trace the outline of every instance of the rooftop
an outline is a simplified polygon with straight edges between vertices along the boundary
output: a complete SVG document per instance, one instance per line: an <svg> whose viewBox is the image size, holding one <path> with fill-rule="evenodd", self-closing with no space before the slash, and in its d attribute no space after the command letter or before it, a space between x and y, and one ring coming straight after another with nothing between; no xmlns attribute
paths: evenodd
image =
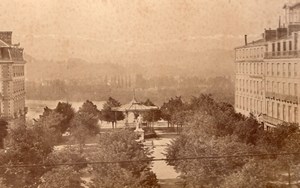
<svg viewBox="0 0 300 188"><path fill-rule="evenodd" d="M253 41L249 43L246 45L240 46L235 48L237 49L246 47L261 46L266 44L266 41L263 39L259 39L254 41Z"/></svg>
<svg viewBox="0 0 300 188"><path fill-rule="evenodd" d="M283 8L286 9L286 8L293 9L299 6L300 4L300 2L295 2L297 3L286 3Z"/></svg>

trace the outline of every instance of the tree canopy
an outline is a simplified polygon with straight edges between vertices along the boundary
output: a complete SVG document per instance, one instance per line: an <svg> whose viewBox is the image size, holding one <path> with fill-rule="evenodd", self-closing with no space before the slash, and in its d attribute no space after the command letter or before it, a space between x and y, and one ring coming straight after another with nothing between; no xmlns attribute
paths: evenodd
<svg viewBox="0 0 300 188"><path fill-rule="evenodd" d="M3 120L0 119L0 149L4 148L4 139L8 134L8 130L7 132L8 126L8 125L7 121Z"/></svg>
<svg viewBox="0 0 300 188"><path fill-rule="evenodd" d="M59 102L54 110L56 112L62 115L63 117L62 121L61 122L59 128L60 126L60 131L61 133L65 133L70 127L72 118L73 118L75 114L75 110L73 109L71 104L63 102Z"/></svg>
<svg viewBox="0 0 300 188"><path fill-rule="evenodd" d="M262 126L257 122L253 116L245 117L240 114L235 113L234 109L231 105L213 100L210 95L202 95L198 97L193 97L188 103L184 104L185 107L180 110L175 110L172 120L180 118L184 128L180 136L171 143L167 149L166 157L170 159L174 159L186 157L209 156L220 156L237 155L245 153L256 153L254 154L267 153L299 152L300 137L298 125L288 124L279 125L272 131L264 131ZM246 187L254 185L263 187L272 181L278 179L278 174L289 168L287 166L299 164L299 156L295 155L293 156L272 156L272 158L253 158L249 157L233 158L208 159L187 161L181 160L170 160L169 164L174 166L177 171L181 172L181 176L187 185L194 187Z"/></svg>
<svg viewBox="0 0 300 188"><path fill-rule="evenodd" d="M125 117L123 113L124 112L121 112L113 111L112 108L119 107L121 106L121 104L120 102L116 100L111 97L110 96L104 105L102 110L101 111L100 115L100 119L104 121L111 122L113 127L114 128L117 121L123 120Z"/></svg>
<svg viewBox="0 0 300 188"><path fill-rule="evenodd" d="M86 101L79 109L75 114L75 115L72 120L71 125L71 134L73 139L77 141L80 146L81 150L85 142L88 137L97 135L100 131L100 128L98 124L99 118L99 110L98 110L96 105L95 105L90 101Z"/></svg>
<svg viewBox="0 0 300 188"><path fill-rule="evenodd" d="M184 104L181 97L177 97L169 99L169 101L164 103L161 108L161 114L162 118L172 124L173 124L172 119L173 121L172 117L174 114L175 113L180 111L183 110L184 106Z"/></svg>
<svg viewBox="0 0 300 188"><path fill-rule="evenodd" d="M147 188L157 187L157 181L156 177L154 173L150 171L150 162L144 162L140 161L142 162L130 163L104 164L105 165L94 165L92 166L95 171L94 177L92 180L91 187L108 187L106 188L115 187L143 187ZM90 156L90 158L96 161L114 160L116 161L133 160L144 160L151 159L147 156L149 155L149 150L145 149L141 143L136 142L137 137L138 136L131 131L127 130L121 130L108 133L102 135L100 139L98 148L93 156Z"/></svg>

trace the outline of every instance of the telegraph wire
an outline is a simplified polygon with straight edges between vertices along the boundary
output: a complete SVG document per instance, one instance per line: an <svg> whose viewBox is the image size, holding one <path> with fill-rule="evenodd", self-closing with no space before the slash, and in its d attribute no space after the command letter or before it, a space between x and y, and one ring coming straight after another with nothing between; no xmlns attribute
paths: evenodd
<svg viewBox="0 0 300 188"><path fill-rule="evenodd" d="M130 160L110 161L98 161L82 162L62 163L56 163L50 164L52 163L38 164L30 164L10 165L1 165L0 168L28 168L41 167L39 168L45 167L66 166L71 166L86 165L91 164L89 165L102 164L110 164L131 163L138 163L147 162L168 161L178 161L199 160L212 159L233 158L241 158L262 157L283 156L300 155L300 152L293 152L291 153L274 153L254 154L250 154L230 155L225 155L205 156L191 157L173 158L167 159L169 158L160 158L154 159L156 158L141 160Z"/></svg>

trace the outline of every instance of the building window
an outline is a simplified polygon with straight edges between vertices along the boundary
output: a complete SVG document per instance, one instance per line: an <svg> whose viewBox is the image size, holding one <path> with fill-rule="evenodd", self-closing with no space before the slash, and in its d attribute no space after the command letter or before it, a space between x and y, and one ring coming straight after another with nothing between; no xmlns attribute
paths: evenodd
<svg viewBox="0 0 300 188"><path fill-rule="evenodd" d="M294 109L294 122L298 122L298 108L296 106Z"/></svg>
<svg viewBox="0 0 300 188"><path fill-rule="evenodd" d="M272 117L275 117L275 115L274 111L275 113L274 108L274 102L272 102L271 111L272 111L271 114L272 112Z"/></svg>
<svg viewBox="0 0 300 188"><path fill-rule="evenodd" d="M263 95L263 81L261 81L261 95Z"/></svg>
<svg viewBox="0 0 300 188"><path fill-rule="evenodd" d="M279 41L277 44L277 51L280 52L281 50L281 43Z"/></svg>
<svg viewBox="0 0 300 188"><path fill-rule="evenodd" d="M291 120L291 114L292 114L291 110L291 106L288 106L288 122L291 122L292 118Z"/></svg>
<svg viewBox="0 0 300 188"><path fill-rule="evenodd" d="M267 113L270 117L270 113L269 108L270 110L269 105L269 101L267 101L266 109L267 107L266 111L267 109Z"/></svg>
<svg viewBox="0 0 300 188"><path fill-rule="evenodd" d="M291 63L289 63L288 66L288 75L290 78L291 74Z"/></svg>
<svg viewBox="0 0 300 188"><path fill-rule="evenodd" d="M245 81L243 79L242 84L242 89L244 93L245 90Z"/></svg>
<svg viewBox="0 0 300 188"><path fill-rule="evenodd" d="M294 75L296 78L297 74L297 63L294 63Z"/></svg>
<svg viewBox="0 0 300 188"><path fill-rule="evenodd" d="M280 65L281 64L277 63L277 76L281 75L280 74Z"/></svg>
<svg viewBox="0 0 300 188"><path fill-rule="evenodd" d="M285 63L283 63L282 66L283 76L285 76Z"/></svg>
<svg viewBox="0 0 300 188"><path fill-rule="evenodd" d="M256 94L259 94L258 89L259 85L258 87L259 83L260 82L256 81L256 86L255 91L256 89Z"/></svg>
<svg viewBox="0 0 300 188"><path fill-rule="evenodd" d="M289 41L289 51L292 51L292 41Z"/></svg>
<svg viewBox="0 0 300 188"><path fill-rule="evenodd" d="M283 51L286 51L286 42L284 40L283 45Z"/></svg>
<svg viewBox="0 0 300 188"><path fill-rule="evenodd" d="M282 110L282 115L283 113L282 120L285 121L286 120L285 115L285 105L283 103Z"/></svg>
<svg viewBox="0 0 300 188"><path fill-rule="evenodd" d="M281 104L277 103L277 118L280 119L280 105Z"/></svg>
<svg viewBox="0 0 300 188"><path fill-rule="evenodd" d="M272 52L275 52L275 43L272 43Z"/></svg>

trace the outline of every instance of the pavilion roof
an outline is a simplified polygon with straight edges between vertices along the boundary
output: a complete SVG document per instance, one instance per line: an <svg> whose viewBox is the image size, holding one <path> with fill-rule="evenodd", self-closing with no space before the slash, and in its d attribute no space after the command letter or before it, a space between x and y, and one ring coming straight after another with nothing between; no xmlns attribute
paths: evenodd
<svg viewBox="0 0 300 188"><path fill-rule="evenodd" d="M134 98L132 98L134 99L127 104L123 105L119 107L114 108L111 110L115 111L132 112L138 112L149 111L154 110L159 108L156 106L148 106L144 105L139 102Z"/></svg>

